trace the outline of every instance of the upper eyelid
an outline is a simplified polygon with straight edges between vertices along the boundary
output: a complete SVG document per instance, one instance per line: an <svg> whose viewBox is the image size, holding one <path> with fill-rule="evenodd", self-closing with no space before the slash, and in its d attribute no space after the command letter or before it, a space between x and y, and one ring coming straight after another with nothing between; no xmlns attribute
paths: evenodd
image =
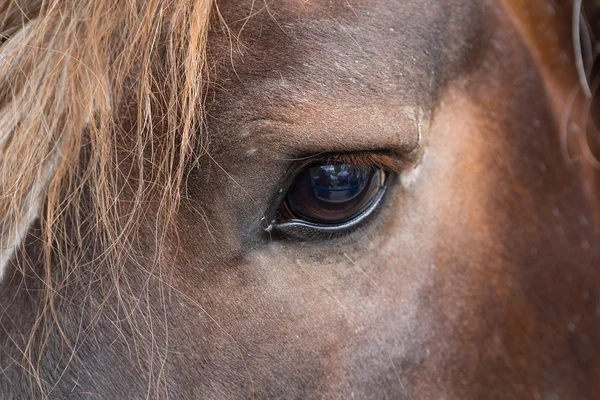
<svg viewBox="0 0 600 400"><path fill-rule="evenodd" d="M403 167L403 163L401 158L395 155L390 155L390 153L381 151L360 151L362 152L339 153L322 153L312 157L303 159L304 162L292 168L297 173L305 168L318 164L347 164L365 167L379 168L387 172L401 173Z"/></svg>

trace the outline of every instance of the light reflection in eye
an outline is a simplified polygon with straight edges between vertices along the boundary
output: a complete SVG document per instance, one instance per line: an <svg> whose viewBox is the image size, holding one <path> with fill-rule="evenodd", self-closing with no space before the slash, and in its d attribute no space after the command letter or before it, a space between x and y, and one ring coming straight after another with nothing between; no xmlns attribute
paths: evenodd
<svg viewBox="0 0 600 400"><path fill-rule="evenodd" d="M341 203L349 201L362 193L370 178L370 169L344 164L336 164L334 165L326 165L310 168L309 173L313 188L314 194L317 198L323 201L333 203Z"/></svg>

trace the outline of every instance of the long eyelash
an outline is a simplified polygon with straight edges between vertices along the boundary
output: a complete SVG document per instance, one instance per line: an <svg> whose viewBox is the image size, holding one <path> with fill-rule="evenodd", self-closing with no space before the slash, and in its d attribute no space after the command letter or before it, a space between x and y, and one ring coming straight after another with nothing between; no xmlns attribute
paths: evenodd
<svg viewBox="0 0 600 400"><path fill-rule="evenodd" d="M386 153L380 152L368 152L341 153L318 155L308 160L302 166L303 168L308 166L317 162L325 164L339 163L355 165L355 166L379 168L387 172L393 172L400 173L402 170L403 164L401 160Z"/></svg>

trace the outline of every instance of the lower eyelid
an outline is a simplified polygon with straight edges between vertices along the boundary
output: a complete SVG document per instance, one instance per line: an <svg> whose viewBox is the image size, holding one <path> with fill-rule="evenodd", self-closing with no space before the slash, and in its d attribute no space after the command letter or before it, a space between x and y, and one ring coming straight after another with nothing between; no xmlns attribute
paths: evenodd
<svg viewBox="0 0 600 400"><path fill-rule="evenodd" d="M305 221L298 219L293 219L287 222L279 223L274 219L269 225L262 228L266 232L272 232L286 234L302 233L304 231L309 231L312 233L338 233L351 230L359 226L369 219L379 207L388 189L388 179L383 177L383 184L375 196L366 208L360 212L357 216L350 220L339 224L323 224Z"/></svg>

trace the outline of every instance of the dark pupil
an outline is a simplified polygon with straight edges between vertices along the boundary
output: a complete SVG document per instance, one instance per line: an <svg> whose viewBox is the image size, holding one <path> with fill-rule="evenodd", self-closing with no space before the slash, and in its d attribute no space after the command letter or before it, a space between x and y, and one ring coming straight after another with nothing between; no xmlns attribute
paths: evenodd
<svg viewBox="0 0 600 400"><path fill-rule="evenodd" d="M362 211L370 202L380 187L381 173L378 169L338 163L340 164L326 164L312 167L305 170L288 194L288 203L291 211L296 217L300 217L317 222L333 223L342 222L351 219Z"/></svg>

